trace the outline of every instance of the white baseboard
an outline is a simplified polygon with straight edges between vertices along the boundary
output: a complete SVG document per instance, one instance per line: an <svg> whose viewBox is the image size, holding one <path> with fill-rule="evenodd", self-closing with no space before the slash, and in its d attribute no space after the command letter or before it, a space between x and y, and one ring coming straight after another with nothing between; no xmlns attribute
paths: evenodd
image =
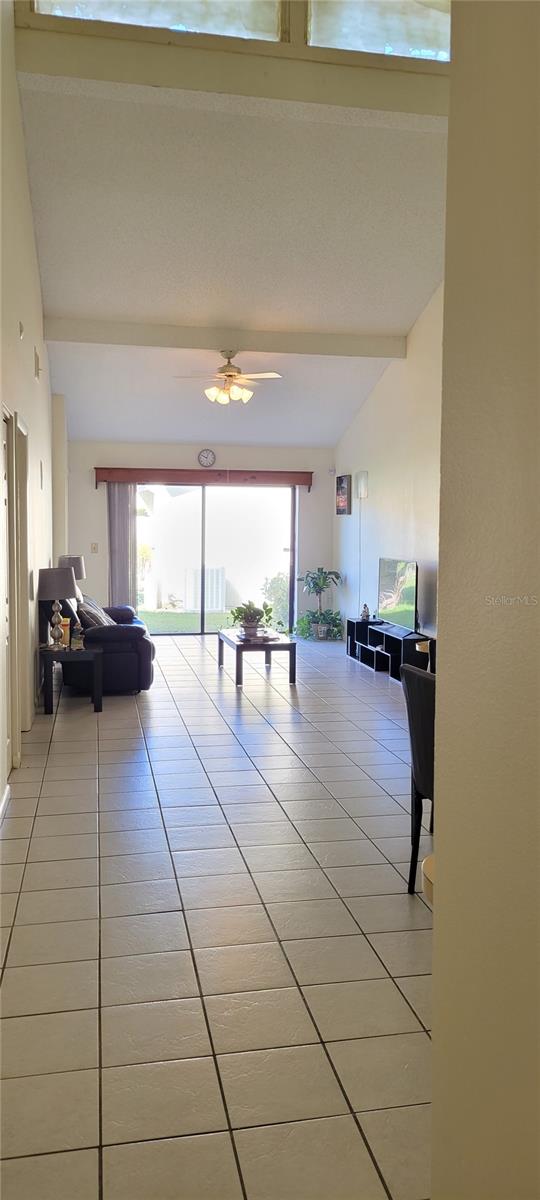
<svg viewBox="0 0 540 1200"><path fill-rule="evenodd" d="M10 785L6 784L3 794L0 801L0 820L2 817L5 809L10 799L11 793Z"/></svg>

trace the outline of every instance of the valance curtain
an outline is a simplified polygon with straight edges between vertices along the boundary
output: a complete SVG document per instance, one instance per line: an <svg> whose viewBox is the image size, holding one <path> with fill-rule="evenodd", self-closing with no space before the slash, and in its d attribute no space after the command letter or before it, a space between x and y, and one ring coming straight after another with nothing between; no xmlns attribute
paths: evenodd
<svg viewBox="0 0 540 1200"><path fill-rule="evenodd" d="M136 608L137 592L136 491L136 484L107 482L109 546L109 605L128 604Z"/></svg>

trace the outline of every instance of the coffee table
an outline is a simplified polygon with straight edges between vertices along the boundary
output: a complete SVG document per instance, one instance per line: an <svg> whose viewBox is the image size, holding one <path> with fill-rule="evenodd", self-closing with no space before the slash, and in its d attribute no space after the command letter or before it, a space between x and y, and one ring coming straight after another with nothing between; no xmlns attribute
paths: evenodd
<svg viewBox="0 0 540 1200"><path fill-rule="evenodd" d="M218 667L223 668L224 644L235 650L236 658L236 674L235 678L236 686L241 686L243 682L243 655L248 652L264 652L266 665L271 667L271 657L273 652L289 652L289 682L294 685L296 681L296 643L286 636L279 634L273 635L269 642L259 638L255 641L248 641L240 636L237 632L231 629L225 629L218 632Z"/></svg>

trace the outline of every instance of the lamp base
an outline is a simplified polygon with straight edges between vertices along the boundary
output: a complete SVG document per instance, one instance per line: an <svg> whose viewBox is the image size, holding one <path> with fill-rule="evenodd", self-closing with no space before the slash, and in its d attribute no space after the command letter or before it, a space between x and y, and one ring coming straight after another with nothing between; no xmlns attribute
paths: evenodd
<svg viewBox="0 0 540 1200"><path fill-rule="evenodd" d="M51 630L51 636L54 648L58 649L63 641L63 633L61 624L62 618L61 603L57 600L55 600L52 605Z"/></svg>

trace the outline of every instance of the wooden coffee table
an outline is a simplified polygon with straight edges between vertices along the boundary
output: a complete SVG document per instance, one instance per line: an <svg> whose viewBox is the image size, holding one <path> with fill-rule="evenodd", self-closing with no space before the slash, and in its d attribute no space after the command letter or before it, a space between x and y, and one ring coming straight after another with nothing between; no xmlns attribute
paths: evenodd
<svg viewBox="0 0 540 1200"><path fill-rule="evenodd" d="M271 657L273 652L289 652L289 684L296 684L296 642L283 635L273 635L272 640L266 642L262 639L254 641L248 641L240 636L237 632L231 629L226 629L218 631L218 667L223 668L224 646L226 644L236 651L236 674L235 681L237 686L241 686L243 682L243 655L248 652L264 652L266 665L271 667Z"/></svg>

